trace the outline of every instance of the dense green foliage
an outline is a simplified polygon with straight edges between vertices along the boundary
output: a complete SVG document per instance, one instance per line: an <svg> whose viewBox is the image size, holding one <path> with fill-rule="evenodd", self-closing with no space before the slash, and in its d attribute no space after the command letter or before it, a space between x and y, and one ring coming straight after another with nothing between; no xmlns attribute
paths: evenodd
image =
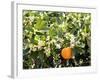
<svg viewBox="0 0 100 80"><path fill-rule="evenodd" d="M71 12L58 12L42 11L38 11L24 10L23 13L23 69L27 69L44 68L51 68L68 67L75 67L86 66L90 66L91 64L91 26L91 14L89 13ZM68 60L64 60L61 56L60 54L62 49L70 46L71 46L73 50L73 58Z"/></svg>

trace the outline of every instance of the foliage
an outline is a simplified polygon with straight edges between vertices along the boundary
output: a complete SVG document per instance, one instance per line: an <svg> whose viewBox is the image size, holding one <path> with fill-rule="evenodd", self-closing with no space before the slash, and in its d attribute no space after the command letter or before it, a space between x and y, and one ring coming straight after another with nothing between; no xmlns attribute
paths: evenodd
<svg viewBox="0 0 100 80"><path fill-rule="evenodd" d="M28 69L47 68L51 68L70 67L75 67L86 66L90 66L91 64L91 29L90 31L91 25L91 15L90 13L72 12L62 12L44 11L39 11L23 10L23 69ZM62 49L66 47L70 47L71 46L73 51L73 55L72 59L66 60L63 59L60 54Z"/></svg>

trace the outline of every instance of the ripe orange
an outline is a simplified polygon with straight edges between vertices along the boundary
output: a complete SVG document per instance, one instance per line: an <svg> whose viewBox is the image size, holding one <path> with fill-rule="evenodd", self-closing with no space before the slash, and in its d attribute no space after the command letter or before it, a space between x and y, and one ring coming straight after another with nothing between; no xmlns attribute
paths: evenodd
<svg viewBox="0 0 100 80"><path fill-rule="evenodd" d="M61 56L65 59L68 60L66 59L71 59L72 57L72 48L68 47L67 48L63 48L61 52Z"/></svg>

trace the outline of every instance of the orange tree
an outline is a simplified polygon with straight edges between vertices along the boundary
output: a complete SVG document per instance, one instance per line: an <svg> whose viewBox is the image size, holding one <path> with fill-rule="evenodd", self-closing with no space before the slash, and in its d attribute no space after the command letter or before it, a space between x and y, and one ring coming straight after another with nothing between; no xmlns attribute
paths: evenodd
<svg viewBox="0 0 100 80"><path fill-rule="evenodd" d="M62 12L44 11L39 11L23 10L23 69L28 69L47 68L51 68L70 67L75 67L86 66L90 66L91 64L91 48L90 50L91 42L91 15L90 13L72 12ZM61 53L64 48L68 48L66 47L71 47L71 51L72 55L71 58L67 59L64 58L64 54L62 57ZM68 52L65 52L65 54L68 54Z"/></svg>

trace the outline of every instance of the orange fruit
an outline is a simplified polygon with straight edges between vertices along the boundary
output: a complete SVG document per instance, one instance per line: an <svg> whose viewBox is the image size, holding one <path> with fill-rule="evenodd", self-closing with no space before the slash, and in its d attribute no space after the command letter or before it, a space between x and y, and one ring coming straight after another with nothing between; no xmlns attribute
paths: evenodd
<svg viewBox="0 0 100 80"><path fill-rule="evenodd" d="M72 58L72 48L68 47L67 48L63 48L61 52L61 56L65 59L67 60Z"/></svg>

